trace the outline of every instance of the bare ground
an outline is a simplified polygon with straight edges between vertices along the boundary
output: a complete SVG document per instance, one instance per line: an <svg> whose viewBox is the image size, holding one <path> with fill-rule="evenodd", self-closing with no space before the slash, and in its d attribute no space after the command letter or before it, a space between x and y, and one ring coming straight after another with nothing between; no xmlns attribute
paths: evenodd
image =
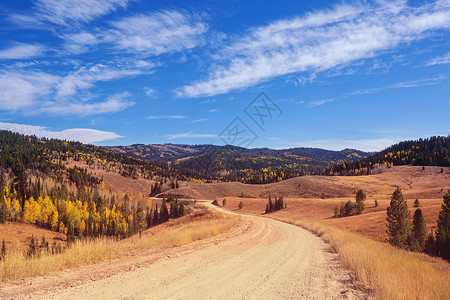
<svg viewBox="0 0 450 300"><path fill-rule="evenodd" d="M53 276L38 277L20 282L0 285L0 298L13 299L165 299L196 299L200 298L225 299L357 299L366 298L367 294L357 289L350 273L341 266L338 256L323 240L302 228L262 217L243 215L239 224L230 231L215 238L200 241L186 246L155 252L136 252L116 260L66 271Z"/></svg>

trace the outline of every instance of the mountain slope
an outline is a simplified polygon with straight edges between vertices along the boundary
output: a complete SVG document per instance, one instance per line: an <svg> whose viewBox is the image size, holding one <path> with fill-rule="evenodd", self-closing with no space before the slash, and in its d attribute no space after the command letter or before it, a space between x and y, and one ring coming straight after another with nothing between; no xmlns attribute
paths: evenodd
<svg viewBox="0 0 450 300"><path fill-rule="evenodd" d="M265 148L256 148L250 149L228 145L224 146L206 145L179 145L175 144L149 145L135 144L137 145L109 147L111 150L137 158L168 164L175 170L181 173L186 173L196 178L217 179L228 181L239 181L245 183L266 183L275 182L302 175L316 173L334 163L346 162L366 157L372 153L349 149L336 151L314 148L294 148L277 150Z"/></svg>

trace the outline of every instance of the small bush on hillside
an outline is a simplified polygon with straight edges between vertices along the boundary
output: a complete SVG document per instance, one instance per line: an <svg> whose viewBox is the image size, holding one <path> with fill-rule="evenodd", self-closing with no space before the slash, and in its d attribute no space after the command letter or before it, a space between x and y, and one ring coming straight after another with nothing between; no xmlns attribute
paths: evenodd
<svg viewBox="0 0 450 300"><path fill-rule="evenodd" d="M241 209L242 209L244 205L242 201L241 200L238 206L240 210Z"/></svg>
<svg viewBox="0 0 450 300"><path fill-rule="evenodd" d="M418 199L417 198L414 202L413 206L416 207L414 208L420 207L420 203Z"/></svg>

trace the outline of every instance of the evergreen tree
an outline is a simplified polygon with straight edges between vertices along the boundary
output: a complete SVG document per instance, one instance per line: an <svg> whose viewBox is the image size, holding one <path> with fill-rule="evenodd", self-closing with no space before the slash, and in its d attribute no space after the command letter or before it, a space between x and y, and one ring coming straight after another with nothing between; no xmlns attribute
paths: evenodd
<svg viewBox="0 0 450 300"><path fill-rule="evenodd" d="M136 213L136 228L139 234L140 236L141 234L141 233L147 226L147 222L145 214L139 201L137 206Z"/></svg>
<svg viewBox="0 0 450 300"><path fill-rule="evenodd" d="M436 241L437 250L440 256L450 261L450 189L443 197L444 202L442 205L437 222Z"/></svg>
<svg viewBox="0 0 450 300"><path fill-rule="evenodd" d="M390 244L401 248L406 249L408 245L408 241L411 229L410 217L410 213L408 210L407 203L403 196L401 189L397 188L394 192L391 198L390 205L387 209L387 226L388 240Z"/></svg>
<svg viewBox="0 0 450 300"><path fill-rule="evenodd" d="M160 224L160 221L158 209L158 205L156 204L155 206L153 218L152 223L152 225L156 225Z"/></svg>
<svg viewBox="0 0 450 300"><path fill-rule="evenodd" d="M184 204L182 203L184 202L180 202L179 211L179 216L181 217L186 215L186 209Z"/></svg>
<svg viewBox="0 0 450 300"><path fill-rule="evenodd" d="M417 199L414 201L414 205L413 205L415 208L420 207L420 203L418 199Z"/></svg>
<svg viewBox="0 0 450 300"><path fill-rule="evenodd" d="M378 203L377 199L375 199L374 204L375 207L378 207Z"/></svg>
<svg viewBox="0 0 450 300"><path fill-rule="evenodd" d="M238 206L240 210L241 209L242 209L244 205L242 201L241 200Z"/></svg>
<svg viewBox="0 0 450 300"><path fill-rule="evenodd" d="M163 223L168 221L169 219L169 212L167 207L165 198L163 198L161 205L159 219L160 223Z"/></svg>
<svg viewBox="0 0 450 300"><path fill-rule="evenodd" d="M411 250L419 252L423 252L427 238L426 223L425 223L422 211L419 207L415 212L413 218L413 232L411 242Z"/></svg>
<svg viewBox="0 0 450 300"><path fill-rule="evenodd" d="M366 196L363 190L361 189L359 189L356 194L356 212L357 214L361 214L364 212L365 208L365 204Z"/></svg>

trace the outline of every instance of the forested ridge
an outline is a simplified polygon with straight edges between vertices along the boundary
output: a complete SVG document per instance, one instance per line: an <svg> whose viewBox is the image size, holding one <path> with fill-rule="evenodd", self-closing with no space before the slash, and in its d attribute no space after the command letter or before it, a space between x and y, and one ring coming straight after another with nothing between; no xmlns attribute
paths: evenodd
<svg viewBox="0 0 450 300"><path fill-rule="evenodd" d="M193 178L209 180L238 181L243 183L258 184L272 183L291 178L308 174L315 174L334 163L351 161L358 158L365 157L371 153L350 149L336 151L314 148L294 148L277 150L265 148L254 148L250 149L229 145L224 146L208 145L188 145L174 144L152 145L134 144L136 145L110 147L111 150L128 155L167 165L181 174L186 174Z"/></svg>
<svg viewBox="0 0 450 300"><path fill-rule="evenodd" d="M170 217L175 218L187 213L183 203L179 203L176 199L166 199L172 203L168 209L165 198L161 200L160 208L144 199L132 199L128 194L120 198L110 192L105 191L103 179L95 177L92 173L91 167L100 168L126 177L139 178L148 178L162 182L177 181L172 172L166 167L121 155L101 147L53 139L42 139L0 130L0 222L17 221L28 223L66 234L69 243L77 238L108 236L123 238L137 233L148 227L167 221ZM76 167L79 162L86 167Z"/></svg>
<svg viewBox="0 0 450 300"><path fill-rule="evenodd" d="M414 140L404 141L389 147L382 151L368 157L350 162L343 162L324 169L324 170L318 174L324 175L364 175L379 172L385 168L389 168L393 166L405 165L426 166L435 166L450 167L450 136L434 136L429 138Z"/></svg>

